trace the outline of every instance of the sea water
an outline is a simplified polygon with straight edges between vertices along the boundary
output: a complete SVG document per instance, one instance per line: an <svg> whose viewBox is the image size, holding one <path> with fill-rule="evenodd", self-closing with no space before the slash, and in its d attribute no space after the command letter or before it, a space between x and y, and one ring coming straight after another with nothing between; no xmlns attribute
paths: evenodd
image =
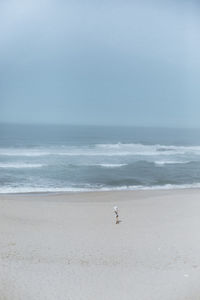
<svg viewBox="0 0 200 300"><path fill-rule="evenodd" d="M200 129L194 129L135 128L131 127L79 126L39 125L28 125L0 124L0 193L47 192L107 190L162 189L192 187L200 187Z"/></svg>

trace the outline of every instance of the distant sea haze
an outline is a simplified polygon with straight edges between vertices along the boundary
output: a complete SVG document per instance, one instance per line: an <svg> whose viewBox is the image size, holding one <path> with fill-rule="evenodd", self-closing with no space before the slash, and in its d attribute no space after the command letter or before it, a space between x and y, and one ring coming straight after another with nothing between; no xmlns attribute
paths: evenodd
<svg viewBox="0 0 200 300"><path fill-rule="evenodd" d="M101 190L125 190L148 189L200 188L200 129L174 129L152 128L112 127L83 126L29 125L18 125L0 124L0 193L56 192L69 192Z"/></svg>

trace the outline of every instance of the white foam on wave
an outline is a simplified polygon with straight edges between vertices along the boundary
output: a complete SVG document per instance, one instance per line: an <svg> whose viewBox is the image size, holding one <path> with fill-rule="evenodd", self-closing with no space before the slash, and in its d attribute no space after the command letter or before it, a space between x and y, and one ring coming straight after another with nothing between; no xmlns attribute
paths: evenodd
<svg viewBox="0 0 200 300"><path fill-rule="evenodd" d="M96 144L96 148L99 149L103 149L108 151L108 153L113 150L120 153L123 149L124 153L132 153L135 155L166 155L181 154L190 153L195 154L199 154L200 156L200 146L188 146L162 145L158 144L152 145L147 145L136 143L138 144L126 144L119 143L115 144Z"/></svg>
<svg viewBox="0 0 200 300"><path fill-rule="evenodd" d="M129 165L128 164L122 163L117 164L111 163L103 163L91 164L87 163L89 164L85 164L75 165L78 166L82 166L91 167L95 167L110 168L119 168L125 166Z"/></svg>
<svg viewBox="0 0 200 300"><path fill-rule="evenodd" d="M191 161L175 161L177 160L173 161L172 160L170 161L155 161L155 164L161 166L168 164L186 164L190 162Z"/></svg>
<svg viewBox="0 0 200 300"><path fill-rule="evenodd" d="M124 191L129 190L127 191L142 190L165 190L182 189L191 189L200 188L200 183L193 183L191 184L167 184L163 185L147 186L139 185L129 186L111 187L103 187L95 191Z"/></svg>
<svg viewBox="0 0 200 300"><path fill-rule="evenodd" d="M126 164L96 164L96 166L99 166L105 168L118 168L128 165Z"/></svg>
<svg viewBox="0 0 200 300"><path fill-rule="evenodd" d="M37 156L59 155L64 156L126 156L130 155L141 156L153 156L160 155L158 156L175 155L180 155L189 154L200 155L200 146L175 146L171 145L169 146L157 144L153 145L135 144L126 144L119 143L115 144L97 144L93 146L66 146L43 148L24 148L20 149L16 148L0 148L0 155L3 156Z"/></svg>
<svg viewBox="0 0 200 300"><path fill-rule="evenodd" d="M100 188L94 187L81 188L71 187L65 187L61 188L51 187L1 187L0 190L0 194L6 194L27 193L52 193L73 192L87 192L114 191L124 191L145 190L163 190L184 189L199 189L200 187L200 183L193 183L191 184L167 184L163 185L147 186L138 185L132 186L109 187L98 187Z"/></svg>
<svg viewBox="0 0 200 300"><path fill-rule="evenodd" d="M63 188L49 187L1 187L0 190L0 194L6 194L25 193L48 193L67 192L87 192L94 190L90 188L81 188L67 187Z"/></svg>
<svg viewBox="0 0 200 300"><path fill-rule="evenodd" d="M42 150L37 150L23 149L16 149L12 148L14 149L0 149L0 155L3 156L9 156L30 157L45 156L50 155L53 153Z"/></svg>
<svg viewBox="0 0 200 300"><path fill-rule="evenodd" d="M40 168L44 166L43 164L34 164L18 163L0 163L0 168L6 168L4 169L11 168L19 169L28 168Z"/></svg>

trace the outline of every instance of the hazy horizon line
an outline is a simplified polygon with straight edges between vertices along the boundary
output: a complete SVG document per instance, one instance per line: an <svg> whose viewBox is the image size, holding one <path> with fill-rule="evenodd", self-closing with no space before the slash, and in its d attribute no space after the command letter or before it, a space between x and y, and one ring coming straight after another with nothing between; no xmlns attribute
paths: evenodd
<svg viewBox="0 0 200 300"><path fill-rule="evenodd" d="M45 123L39 122L10 122L0 121L0 126L3 125L10 125L29 126L60 126L79 127L111 127L134 128L141 128L148 129L146 128L153 129L187 129L185 130L189 129L200 130L200 127L190 126L187 127L179 125L180 126L173 126L167 125L169 126L163 125L164 126L146 125L141 125L137 124L133 125L121 124L93 124L65 123L53 123L43 122Z"/></svg>

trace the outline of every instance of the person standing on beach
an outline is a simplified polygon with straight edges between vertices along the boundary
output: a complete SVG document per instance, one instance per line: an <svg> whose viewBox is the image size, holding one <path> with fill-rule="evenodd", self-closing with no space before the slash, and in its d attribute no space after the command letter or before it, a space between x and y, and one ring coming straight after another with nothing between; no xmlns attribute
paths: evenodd
<svg viewBox="0 0 200 300"><path fill-rule="evenodd" d="M114 206L114 209L113 207L116 219L116 224L119 224L119 213L118 215L119 210L117 206Z"/></svg>

